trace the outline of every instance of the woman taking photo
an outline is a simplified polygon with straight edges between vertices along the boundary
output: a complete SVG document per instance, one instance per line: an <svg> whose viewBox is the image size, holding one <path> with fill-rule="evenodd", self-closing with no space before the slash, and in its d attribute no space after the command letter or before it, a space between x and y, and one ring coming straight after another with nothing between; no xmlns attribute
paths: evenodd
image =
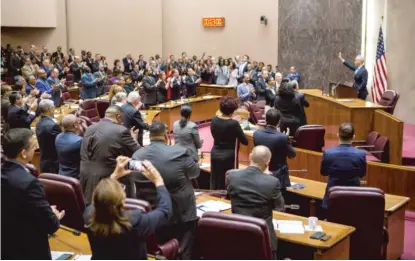
<svg viewBox="0 0 415 261"><path fill-rule="evenodd" d="M220 108L221 115L213 118L211 122L211 132L214 139L214 144L211 153L211 172L210 189L214 190L219 189L225 189L225 173L229 170L235 168L235 147L237 140L247 146L248 141L244 134L239 122L231 118L238 106L235 99L229 96L226 96L221 99Z"/></svg>
<svg viewBox="0 0 415 261"><path fill-rule="evenodd" d="M131 173L126 167L130 159L126 157L121 156L117 158L117 166L110 178L103 179L98 184L93 194L93 203L84 211L84 219L92 252L92 259L125 260L147 260L146 241L146 236L152 234L158 229L166 225L172 213L172 206L170 196L159 173L149 161L142 161L142 173L146 177L155 185L157 192L157 208L148 213L144 213L140 210L136 209L132 210L126 210L125 205L126 195L118 179Z"/></svg>
<svg viewBox="0 0 415 261"><path fill-rule="evenodd" d="M198 127L195 123L190 121L191 113L192 115L192 108L188 105L184 105L181 109L181 120L175 121L173 127L173 131L175 142L175 144L181 146L190 150L195 161L195 163L199 161L198 153L198 149L202 148L203 141L200 137L198 131Z"/></svg>

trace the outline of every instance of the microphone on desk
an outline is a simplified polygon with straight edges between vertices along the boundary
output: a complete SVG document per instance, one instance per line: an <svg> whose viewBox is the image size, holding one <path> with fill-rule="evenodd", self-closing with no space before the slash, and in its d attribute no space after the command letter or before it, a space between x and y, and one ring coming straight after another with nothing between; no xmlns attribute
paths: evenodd
<svg viewBox="0 0 415 261"><path fill-rule="evenodd" d="M336 88L340 85L340 82L338 82L333 88L332 86L331 92L331 96L334 97L335 96L335 92Z"/></svg>
<svg viewBox="0 0 415 261"><path fill-rule="evenodd" d="M77 230L62 226L61 224L59 228L66 231L71 233L76 236L80 236L81 234L81 232Z"/></svg>
<svg viewBox="0 0 415 261"><path fill-rule="evenodd" d="M298 170L294 169L294 170L289 169L289 172L301 172L305 173L309 171L306 169L296 169Z"/></svg>
<svg viewBox="0 0 415 261"><path fill-rule="evenodd" d="M284 208L287 209L296 210L300 209L300 206L296 204L293 204L289 205L284 205Z"/></svg>

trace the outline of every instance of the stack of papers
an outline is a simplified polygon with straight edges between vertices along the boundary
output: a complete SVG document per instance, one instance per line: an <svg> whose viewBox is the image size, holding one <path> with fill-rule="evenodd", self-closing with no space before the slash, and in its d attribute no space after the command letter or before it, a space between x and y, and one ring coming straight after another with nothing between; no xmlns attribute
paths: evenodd
<svg viewBox="0 0 415 261"><path fill-rule="evenodd" d="M64 260L69 259L75 254L72 252L55 251L54 251L51 251L52 260Z"/></svg>
<svg viewBox="0 0 415 261"><path fill-rule="evenodd" d="M208 95L201 97L204 99L208 99L213 98L213 96Z"/></svg>
<svg viewBox="0 0 415 261"><path fill-rule="evenodd" d="M323 230L321 226L319 226L319 225L314 228L315 229L310 229L308 225L304 225L305 231L312 231L319 232L323 232Z"/></svg>
<svg viewBox="0 0 415 261"><path fill-rule="evenodd" d="M279 233L288 234L304 234L304 229L302 221L284 220L277 220L273 219L274 230L275 229L281 232Z"/></svg>

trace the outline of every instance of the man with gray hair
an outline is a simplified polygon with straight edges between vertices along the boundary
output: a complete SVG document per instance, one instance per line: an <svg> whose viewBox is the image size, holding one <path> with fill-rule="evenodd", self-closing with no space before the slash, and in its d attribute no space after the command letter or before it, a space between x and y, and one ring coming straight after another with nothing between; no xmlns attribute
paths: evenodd
<svg viewBox="0 0 415 261"><path fill-rule="evenodd" d="M72 114L68 114L63 117L61 121L61 125L64 131L58 135L55 142L59 164L59 174L79 179L80 171L80 152L82 141L82 137L78 135L80 128L79 121L77 117Z"/></svg>
<svg viewBox="0 0 415 261"><path fill-rule="evenodd" d="M116 93L115 98L115 103L114 105L121 107L127 102L127 94L123 91Z"/></svg>
<svg viewBox="0 0 415 261"><path fill-rule="evenodd" d="M40 152L40 173L52 173L57 174L59 170L59 165L55 143L55 140L57 136L61 131L60 127L56 123L54 117L55 107L53 101L48 99L42 99L39 104L39 112L41 113L41 117L38 121L36 125L36 134L38 141Z"/></svg>
<svg viewBox="0 0 415 261"><path fill-rule="evenodd" d="M130 92L127 98L127 103L122 106L123 114L123 123L126 128L130 129L135 128L139 130L137 138L138 143L143 147L143 136L144 130L149 130L149 125L144 122L139 109L142 105L140 96L137 91L132 91L134 92Z"/></svg>
<svg viewBox="0 0 415 261"><path fill-rule="evenodd" d="M273 210L284 211L284 200L281 193L279 180L273 176L269 174L268 169L271 159L271 152L266 146L255 146L250 155L250 165L246 169L231 171L226 178L228 187L227 188L228 194L231 200L232 209L232 213L240 214L264 219L268 227L271 240L271 245L275 256L277 249L277 239L272 221L272 216Z"/></svg>
<svg viewBox="0 0 415 261"><path fill-rule="evenodd" d="M353 71L354 71L354 87L356 90L359 99L366 100L366 98L368 94L367 87L368 73L364 65L364 57L361 55L356 56L355 60L354 61L354 65L347 61L343 59L341 51L338 57L346 67Z"/></svg>

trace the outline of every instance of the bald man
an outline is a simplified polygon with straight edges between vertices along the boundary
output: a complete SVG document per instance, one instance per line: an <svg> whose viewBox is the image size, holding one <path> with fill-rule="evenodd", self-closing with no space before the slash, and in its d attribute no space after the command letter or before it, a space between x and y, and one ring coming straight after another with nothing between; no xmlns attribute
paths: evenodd
<svg viewBox="0 0 415 261"><path fill-rule="evenodd" d="M271 159L271 152L266 146L255 146L250 155L250 165L245 169L232 171L227 175L228 194L231 200L232 209L232 213L240 214L264 219L267 223L271 240L271 245L275 256L277 249L277 239L272 221L272 210L284 211L284 200L281 194L279 180L268 173L268 169Z"/></svg>
<svg viewBox="0 0 415 261"><path fill-rule="evenodd" d="M366 98L368 94L367 87L368 73L364 65L364 57L361 55L356 56L355 60L354 61L354 65L342 58L342 54L340 51L339 56L339 58L346 67L353 71L354 71L354 86L353 86L358 94L358 98L364 100L366 100Z"/></svg>
<svg viewBox="0 0 415 261"><path fill-rule="evenodd" d="M79 179L80 169L80 152L82 141L82 137L78 135L80 128L78 118L72 114L68 114L63 117L61 121L61 125L64 131L56 137L55 143L58 156L59 166L59 174L65 176L71 177Z"/></svg>

